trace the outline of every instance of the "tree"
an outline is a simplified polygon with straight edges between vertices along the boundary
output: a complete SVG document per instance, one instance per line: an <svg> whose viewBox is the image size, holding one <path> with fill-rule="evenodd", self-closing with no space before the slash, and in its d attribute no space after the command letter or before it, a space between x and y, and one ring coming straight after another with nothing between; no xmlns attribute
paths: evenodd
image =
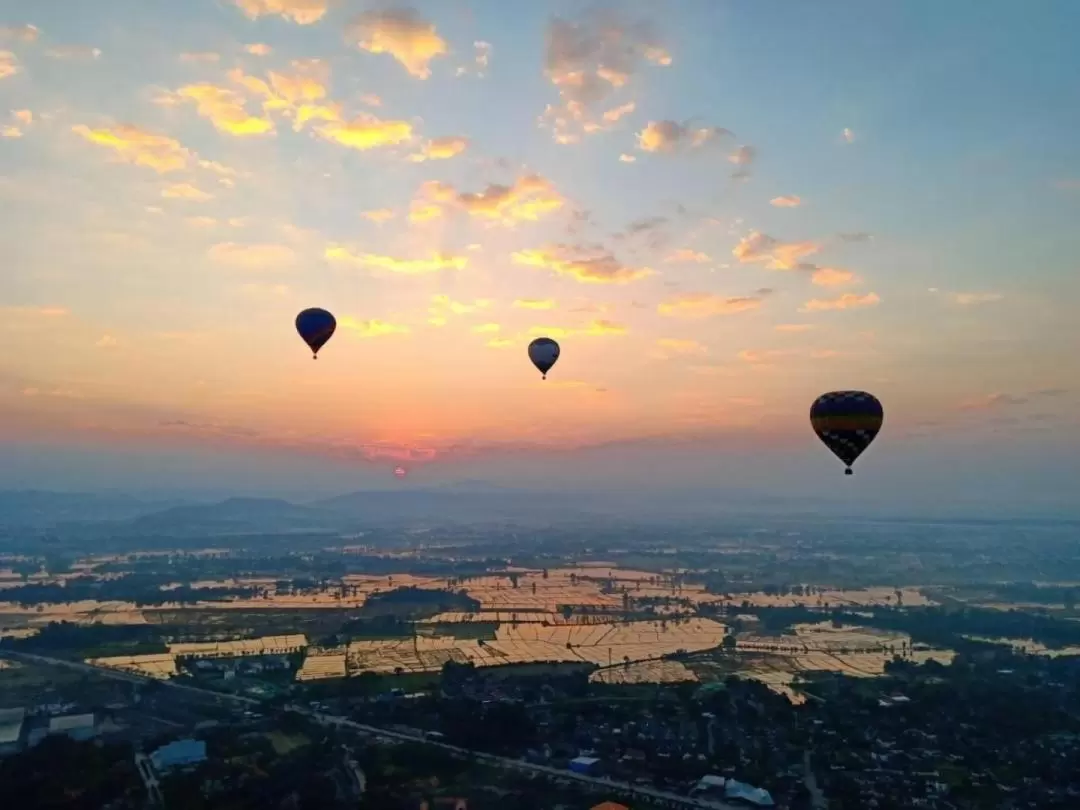
<svg viewBox="0 0 1080 810"><path fill-rule="evenodd" d="M722 649L728 652L735 652L737 645L737 641L734 634L727 634L722 641Z"/></svg>

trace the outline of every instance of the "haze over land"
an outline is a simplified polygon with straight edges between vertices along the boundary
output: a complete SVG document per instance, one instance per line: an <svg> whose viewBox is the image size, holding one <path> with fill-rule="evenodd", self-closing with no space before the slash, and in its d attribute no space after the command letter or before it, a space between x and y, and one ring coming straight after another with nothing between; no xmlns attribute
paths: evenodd
<svg viewBox="0 0 1080 810"><path fill-rule="evenodd" d="M1080 474L1079 337L1074 325L1080 248L1080 110L1071 78L1080 72L1074 37L1080 13L1073 3L980 3L978 14L928 0L869 8L863 3L619 3L617 14L568 1L524 4L508 16L499 4L418 2L411 10L312 0L224 0L139 4L0 3L0 191L4 261L0 276L0 488L273 495L308 500L391 484L394 465L406 465L409 487L478 481L542 492L641 493L699 489L816 501L828 508L963 514L1060 512L1072 506ZM885 429L849 481L807 427L808 404L823 390L864 387L885 403ZM314 364L292 328L297 310L322 305L338 314L339 331ZM560 339L564 355L545 384L526 361L525 345L539 333Z"/></svg>

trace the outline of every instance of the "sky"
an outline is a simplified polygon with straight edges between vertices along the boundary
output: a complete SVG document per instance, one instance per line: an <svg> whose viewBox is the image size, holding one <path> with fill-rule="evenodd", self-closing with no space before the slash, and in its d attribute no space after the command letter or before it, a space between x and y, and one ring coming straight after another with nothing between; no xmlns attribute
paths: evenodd
<svg viewBox="0 0 1080 810"><path fill-rule="evenodd" d="M1080 56L1080 7L1068 0L892 3L677 0L609 4L446 0L399 5L353 0L0 0L0 460L0 486L69 489L194 487L295 493L472 481L545 489L721 489L827 499L1011 504L1036 509L1070 503L1080 482L1080 331L1074 325L1080 278ZM884 403L885 428L849 477L809 428L808 406L821 392L867 389ZM315 362L294 329L296 312L317 305L335 313L339 329ZM527 360L526 345L538 335L559 340L563 355L545 382Z"/></svg>

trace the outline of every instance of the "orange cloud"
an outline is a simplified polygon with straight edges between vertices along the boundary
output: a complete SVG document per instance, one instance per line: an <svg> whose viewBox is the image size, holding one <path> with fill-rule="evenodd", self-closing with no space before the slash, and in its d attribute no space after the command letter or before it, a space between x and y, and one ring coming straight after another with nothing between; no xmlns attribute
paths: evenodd
<svg viewBox="0 0 1080 810"><path fill-rule="evenodd" d="M27 24L12 26L4 26L0 27L0 41L16 41L28 44L36 41L40 35L40 31L36 26Z"/></svg>
<svg viewBox="0 0 1080 810"><path fill-rule="evenodd" d="M207 228L216 227L217 223L217 220L211 217L205 216L194 216L185 218L186 223L194 227Z"/></svg>
<svg viewBox="0 0 1080 810"><path fill-rule="evenodd" d="M530 328L527 333L531 336L545 336L553 338L563 338L573 336L595 336L624 335L629 331L625 326L605 319L592 320L586 327L578 328L570 328L547 326L539 326Z"/></svg>
<svg viewBox="0 0 1080 810"><path fill-rule="evenodd" d="M289 246L271 243L261 244L241 244L230 242L214 244L208 251L209 258L218 263L245 270L278 269L293 262L296 257L295 253Z"/></svg>
<svg viewBox="0 0 1080 810"><path fill-rule="evenodd" d="M808 265L800 260L820 251L821 245L811 241L791 243L783 243L767 235L754 231L748 236L741 239L731 253L740 263L763 263L769 269L787 270L798 269L812 269L814 265Z"/></svg>
<svg viewBox="0 0 1080 810"><path fill-rule="evenodd" d="M245 46L245 51L251 55L260 56L267 56L269 55L274 51L270 45L263 43L253 43Z"/></svg>
<svg viewBox="0 0 1080 810"><path fill-rule="evenodd" d="M414 78L427 79L430 75L430 63L434 58L445 55L448 51L447 43L439 36L434 25L422 19L414 10L408 8L366 12L360 15L350 28L350 35L356 38L359 47L371 53L392 55Z"/></svg>
<svg viewBox="0 0 1080 810"><path fill-rule="evenodd" d="M517 344L513 340L504 338L495 338L485 342L487 347L498 349L510 348Z"/></svg>
<svg viewBox="0 0 1080 810"><path fill-rule="evenodd" d="M328 246L325 251L325 258L331 261L384 270L395 274L416 275L435 273L447 269L464 269L468 263L468 258L463 256L455 256L443 253L433 253L428 259L404 259L372 254L354 254L343 246Z"/></svg>
<svg viewBox="0 0 1080 810"><path fill-rule="evenodd" d="M855 274L849 271L841 269L829 267L819 267L813 272L812 279L813 284L821 286L838 286L853 283L859 280Z"/></svg>
<svg viewBox="0 0 1080 810"><path fill-rule="evenodd" d="M23 137L23 131L18 126L10 125L6 125L1 127L0 128L0 137L11 139L14 139Z"/></svg>
<svg viewBox="0 0 1080 810"><path fill-rule="evenodd" d="M59 46L47 49L44 53L51 58L59 60L70 61L98 59L102 53L101 49L94 47L86 46L73 45L69 46Z"/></svg>
<svg viewBox="0 0 1080 810"><path fill-rule="evenodd" d="M728 156L728 161L739 166L747 166L754 162L756 155L756 151L754 147L747 145L740 146Z"/></svg>
<svg viewBox="0 0 1080 810"><path fill-rule="evenodd" d="M199 115L211 121L215 128L222 132L239 137L257 136L273 132L274 124L268 117L252 115L247 111L245 99L235 91L208 83L201 83L182 87L177 92L177 98L193 102Z"/></svg>
<svg viewBox="0 0 1080 810"><path fill-rule="evenodd" d="M489 185L484 191L476 193L459 193L453 201L471 216L498 221L508 225L518 221L535 221L550 213L561 209L565 201L550 182L538 174L521 176L510 186L497 184Z"/></svg>
<svg viewBox="0 0 1080 810"><path fill-rule="evenodd" d="M703 253L686 248L682 248L676 250L665 259L665 262L685 262L704 263L710 261L710 257Z"/></svg>
<svg viewBox="0 0 1080 810"><path fill-rule="evenodd" d="M792 333L808 331L815 328L813 324L779 324L774 327L775 331Z"/></svg>
<svg viewBox="0 0 1080 810"><path fill-rule="evenodd" d="M871 292L861 296L849 293L834 299L813 299L806 302L800 311L807 312L850 309L877 305L881 299L876 293Z"/></svg>
<svg viewBox="0 0 1080 810"><path fill-rule="evenodd" d="M755 310L761 307L763 300L762 295L738 297L724 297L708 293L684 293L658 304L658 312L666 316L686 318L700 318L718 315L726 315Z"/></svg>
<svg viewBox="0 0 1080 810"><path fill-rule="evenodd" d="M385 322L377 319L358 320L349 316L343 316L338 319L338 324L348 332L362 338L385 337L383 336L409 334L410 330L408 326L404 325Z"/></svg>
<svg viewBox="0 0 1080 810"><path fill-rule="evenodd" d="M186 52L180 54L179 58L181 62L188 63L216 63L220 61L220 54L215 52Z"/></svg>
<svg viewBox="0 0 1080 810"><path fill-rule="evenodd" d="M770 202L774 207L797 207L801 205L801 198L796 195L785 195L773 198Z"/></svg>
<svg viewBox="0 0 1080 810"><path fill-rule="evenodd" d="M31 110L26 109L12 111L12 115L19 123L30 126L34 120L34 116Z"/></svg>
<svg viewBox="0 0 1080 810"><path fill-rule="evenodd" d="M317 132L322 137L346 147L363 151L395 145L408 140L412 137L412 125L405 121L381 120L374 116L363 114L349 121L333 122L318 128Z"/></svg>
<svg viewBox="0 0 1080 810"><path fill-rule="evenodd" d="M423 162L429 160L437 160L453 158L465 151L469 143L468 139L463 137L442 137L427 141L418 153L409 156L410 162Z"/></svg>
<svg viewBox="0 0 1080 810"><path fill-rule="evenodd" d="M442 217L444 212L440 206L415 200L410 204L409 221L415 223L421 223Z"/></svg>
<svg viewBox="0 0 1080 810"><path fill-rule="evenodd" d="M199 202L204 202L213 199L213 195L205 192L189 183L179 183L168 186L162 190L161 197L172 199L182 199Z"/></svg>
<svg viewBox="0 0 1080 810"><path fill-rule="evenodd" d="M71 130L90 142L113 150L122 161L150 168L162 174L184 169L193 157L191 152L181 145L179 141L167 136L154 134L130 125L119 125L111 128L91 129L84 125L77 125Z"/></svg>
<svg viewBox="0 0 1080 810"><path fill-rule="evenodd" d="M280 16L300 25L308 25L316 23L324 17L328 9L328 0L234 0L235 4L251 19L273 15Z"/></svg>
<svg viewBox="0 0 1080 810"><path fill-rule="evenodd" d="M948 294L951 301L956 304L962 306L968 306L999 301L1005 297L999 293L952 292Z"/></svg>
<svg viewBox="0 0 1080 810"><path fill-rule="evenodd" d="M450 314L459 315L468 314L489 308L493 302L489 299L476 299L471 302L464 302L456 301L444 294L438 294L431 298L432 305L430 311L431 315L443 315Z"/></svg>
<svg viewBox="0 0 1080 810"><path fill-rule="evenodd" d="M496 333L501 330L501 326L496 323L487 323L474 326L471 330L473 333L482 334Z"/></svg>
<svg viewBox="0 0 1080 810"><path fill-rule="evenodd" d="M625 163L631 163L636 162L637 158L631 154L623 153L619 157L619 161Z"/></svg>
<svg viewBox="0 0 1080 810"><path fill-rule="evenodd" d="M7 315L14 316L28 316L36 318L61 318L70 315L70 310L65 307L55 306L9 306L5 307L0 307L0 311Z"/></svg>
<svg viewBox="0 0 1080 810"><path fill-rule="evenodd" d="M658 339L656 345L665 352L681 355L700 355L707 354L708 350L706 346L694 340L666 338Z"/></svg>
<svg viewBox="0 0 1080 810"><path fill-rule="evenodd" d="M519 251L512 254L512 260L518 264L549 269L560 275L568 276L581 283L622 284L634 282L653 274L654 271L646 267L636 268L623 265L613 255L606 253L589 251L566 245L554 245L546 248Z"/></svg>
<svg viewBox="0 0 1080 810"><path fill-rule="evenodd" d="M362 212L360 216L378 224L381 224L394 218L395 212L390 209L382 208L384 209L376 209Z"/></svg>
<svg viewBox="0 0 1080 810"><path fill-rule="evenodd" d="M13 76L21 71L18 59L15 54L9 51L0 51L0 80Z"/></svg>
<svg viewBox="0 0 1080 810"><path fill-rule="evenodd" d="M518 299L513 302L513 306L517 308L535 310L549 310L555 308L557 304L555 300L551 299Z"/></svg>
<svg viewBox="0 0 1080 810"><path fill-rule="evenodd" d="M626 23L611 11L588 14L575 22L555 18L548 24L545 73L558 92L559 102L547 107L540 122L551 128L556 142L564 144L577 142L584 135L608 129L633 109L633 101L612 107L612 96L628 86L637 70L645 64L670 65L671 58L658 42L649 27L642 23Z"/></svg>
<svg viewBox="0 0 1080 810"><path fill-rule="evenodd" d="M686 148L698 148L722 135L732 134L725 129L713 127L701 127L695 128L670 120L661 121L649 121L647 125L637 136L639 149L648 152L674 152Z"/></svg>
<svg viewBox="0 0 1080 810"><path fill-rule="evenodd" d="M478 40L473 43L474 50L473 65L467 65L459 66L455 72L455 76L460 77L472 74L479 78L485 77L490 62L490 58L493 48L491 44L487 42Z"/></svg>

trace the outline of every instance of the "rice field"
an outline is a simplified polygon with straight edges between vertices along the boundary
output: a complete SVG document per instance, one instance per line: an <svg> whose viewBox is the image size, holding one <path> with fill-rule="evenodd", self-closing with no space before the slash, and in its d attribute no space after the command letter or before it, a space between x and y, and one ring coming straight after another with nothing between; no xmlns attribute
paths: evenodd
<svg viewBox="0 0 1080 810"><path fill-rule="evenodd" d="M679 661L642 661L623 666L616 666L595 671L590 677L590 681L595 682L616 685L651 683L666 683L695 682L699 680L697 675Z"/></svg>
<svg viewBox="0 0 1080 810"><path fill-rule="evenodd" d="M460 663L472 662L478 667L528 663L590 663L607 667L620 662L650 660L679 650L698 651L718 646L726 631L725 626L712 620L695 618L679 622L637 622L629 624L613 624L546 626L537 624L499 625L494 642L439 636L387 641L375 640L354 641L348 645L348 670L351 675L366 671L382 673L405 672L415 673L439 670L448 660Z"/></svg>
<svg viewBox="0 0 1080 810"><path fill-rule="evenodd" d="M219 642L174 643L169 645L169 652L175 656L190 656L202 658L234 657L292 653L305 648L308 643L305 635L283 635Z"/></svg>
<svg viewBox="0 0 1080 810"><path fill-rule="evenodd" d="M106 667L164 680L177 676L176 657L173 653L154 654L127 656L116 656L101 658L87 659L86 663L96 666Z"/></svg>
<svg viewBox="0 0 1080 810"><path fill-rule="evenodd" d="M346 676L347 651L345 647L338 648L309 648L301 669L296 674L296 681L307 681L334 678L342 678Z"/></svg>

